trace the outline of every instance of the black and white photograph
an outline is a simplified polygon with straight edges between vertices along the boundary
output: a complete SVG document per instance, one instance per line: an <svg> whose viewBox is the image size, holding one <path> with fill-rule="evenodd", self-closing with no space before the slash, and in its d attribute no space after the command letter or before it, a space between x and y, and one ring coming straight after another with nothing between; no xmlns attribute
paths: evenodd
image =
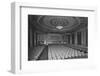
<svg viewBox="0 0 100 76"><path fill-rule="evenodd" d="M88 17L84 17L70 16L64 16L48 15L33 15L29 14L28 17L28 61L41 60L56 60L73 59L79 59L88 58Z"/></svg>
<svg viewBox="0 0 100 76"><path fill-rule="evenodd" d="M71 5L65 4L61 4L61 2L57 5L56 1L54 5L54 7L52 4L48 5L49 4L44 5L40 3L40 4L17 2L15 2L11 4L11 72L15 74L31 73L40 73L40 75L43 73L47 73L47 74L53 72L57 72L57 75L61 70L62 74L61 74L62 76L64 71L65 72L65 76L67 71L70 74L66 74L68 75L73 74L74 76L77 70L79 75L89 75L86 73L90 71L91 75L94 75L92 70L96 71L97 66L96 65L100 63L97 63L99 57L95 56L99 56L99 52L98 47L99 49L99 44L97 44L99 37L99 33L97 33L98 29L97 22L97 9L82 5L84 6L82 7L77 5L73 6L71 1ZM4 40L2 40L4 44ZM6 56L5 54L2 55ZM61 5L63 6L58 6Z"/></svg>

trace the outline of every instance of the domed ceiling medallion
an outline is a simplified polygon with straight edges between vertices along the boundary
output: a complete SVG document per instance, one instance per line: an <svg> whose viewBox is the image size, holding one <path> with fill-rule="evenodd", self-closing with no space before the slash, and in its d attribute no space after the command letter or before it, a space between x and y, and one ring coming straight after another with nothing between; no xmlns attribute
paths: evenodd
<svg viewBox="0 0 100 76"><path fill-rule="evenodd" d="M80 26L80 21L79 17L75 17L65 16L41 16L37 19L39 20L37 21L39 25L41 25L43 28L48 29L52 31L56 32L60 30L61 31L68 31L78 26L79 24Z"/></svg>

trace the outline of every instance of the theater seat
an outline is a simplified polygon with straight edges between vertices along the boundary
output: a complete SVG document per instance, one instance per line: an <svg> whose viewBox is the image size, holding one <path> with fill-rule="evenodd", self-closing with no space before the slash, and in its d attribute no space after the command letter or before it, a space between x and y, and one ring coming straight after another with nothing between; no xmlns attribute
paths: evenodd
<svg viewBox="0 0 100 76"><path fill-rule="evenodd" d="M86 58L87 56L87 54L78 50L68 47L67 47L63 45L48 45L48 59L51 60L61 59L65 59L78 58Z"/></svg>

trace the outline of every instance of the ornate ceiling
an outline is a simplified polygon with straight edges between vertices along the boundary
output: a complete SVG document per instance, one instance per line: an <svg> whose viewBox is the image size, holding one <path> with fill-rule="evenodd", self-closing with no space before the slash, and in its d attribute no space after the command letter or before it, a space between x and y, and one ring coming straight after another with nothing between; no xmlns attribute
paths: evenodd
<svg viewBox="0 0 100 76"><path fill-rule="evenodd" d="M36 15L32 16L29 16L32 18L30 19L31 21L30 20L31 24L30 22L31 26L35 26L35 28L39 29L37 30L42 30L46 32L63 32L72 31L76 29L78 27L80 27L84 25L85 27L87 24L87 18L85 17L78 17L64 16L49 16L43 15L45 16L40 15L34 16Z"/></svg>

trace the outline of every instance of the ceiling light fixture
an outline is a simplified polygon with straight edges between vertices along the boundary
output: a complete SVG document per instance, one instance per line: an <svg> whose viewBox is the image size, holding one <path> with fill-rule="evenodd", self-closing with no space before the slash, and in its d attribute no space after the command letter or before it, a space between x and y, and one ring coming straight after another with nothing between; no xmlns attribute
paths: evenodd
<svg viewBox="0 0 100 76"><path fill-rule="evenodd" d="M56 26L57 29L62 29L64 27L62 26Z"/></svg>

